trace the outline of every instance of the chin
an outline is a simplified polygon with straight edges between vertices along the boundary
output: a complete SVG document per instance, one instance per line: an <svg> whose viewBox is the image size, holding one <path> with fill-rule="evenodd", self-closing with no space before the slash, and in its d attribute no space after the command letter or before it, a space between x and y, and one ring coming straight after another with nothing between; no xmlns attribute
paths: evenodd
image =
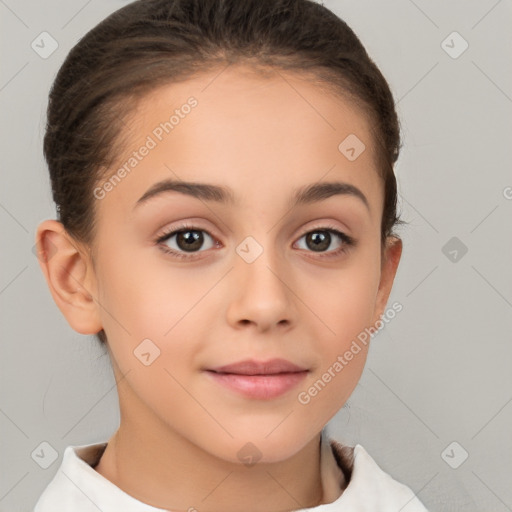
<svg viewBox="0 0 512 512"><path fill-rule="evenodd" d="M258 429L254 429L236 432L232 432L233 439L226 435L222 440L218 438L206 441L205 449L215 456L230 463L244 464L250 466L256 463L274 463L286 460L293 456L303 448L311 439L303 430L298 428L292 429L280 426L270 434L271 429L267 429L263 432Z"/></svg>

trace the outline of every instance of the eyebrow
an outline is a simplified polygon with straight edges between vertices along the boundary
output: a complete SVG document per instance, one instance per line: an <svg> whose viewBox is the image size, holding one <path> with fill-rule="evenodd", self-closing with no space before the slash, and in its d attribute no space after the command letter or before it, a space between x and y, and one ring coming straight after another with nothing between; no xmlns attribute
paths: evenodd
<svg viewBox="0 0 512 512"><path fill-rule="evenodd" d="M201 200L210 201L227 204L235 204L235 196L232 189L222 186L211 184L195 182L189 182L178 180L168 179L154 184L139 198L134 207L135 208L155 197L172 191L181 193ZM334 182L321 182L295 189L291 204L292 207L309 204L330 198L336 195L346 195L355 197L361 200L370 212L370 206L366 197L360 189L351 184L343 182L336 181Z"/></svg>

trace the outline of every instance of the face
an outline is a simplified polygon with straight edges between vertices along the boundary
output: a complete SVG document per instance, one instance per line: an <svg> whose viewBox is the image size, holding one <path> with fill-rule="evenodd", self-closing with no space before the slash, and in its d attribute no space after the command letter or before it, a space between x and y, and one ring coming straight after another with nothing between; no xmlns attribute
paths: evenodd
<svg viewBox="0 0 512 512"><path fill-rule="evenodd" d="M97 313L108 338L109 350L117 377L122 419L159 427L226 461L240 461L241 449L258 451L263 461L273 462L291 456L313 438L346 401L360 378L369 346L361 343L348 361L345 355L359 335L379 318L390 288L383 285L380 232L384 188L378 176L373 143L366 117L350 103L329 94L297 75L280 72L264 79L245 68L233 67L160 88L143 99L128 124L126 149L116 167L105 174L110 184L96 189L97 234L95 240L94 283ZM214 186L214 190L182 182Z"/></svg>

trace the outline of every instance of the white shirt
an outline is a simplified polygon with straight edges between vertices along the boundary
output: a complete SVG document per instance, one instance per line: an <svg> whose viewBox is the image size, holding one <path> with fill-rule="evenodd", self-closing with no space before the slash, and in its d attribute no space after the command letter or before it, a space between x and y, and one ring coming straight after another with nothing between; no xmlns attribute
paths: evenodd
<svg viewBox="0 0 512 512"><path fill-rule="evenodd" d="M57 472L39 498L33 512L170 512L141 502L125 492L93 469L99 460L107 442L96 444L69 446L65 449L62 462ZM428 512L409 488L393 479L390 475L383 471L361 445L357 444L354 448L354 461L349 482L343 492L339 482L343 480L343 474L333 455L333 448L324 432L321 439L321 477L324 490L327 496L332 496L333 502L310 508L297 510L298 512L388 512Z"/></svg>

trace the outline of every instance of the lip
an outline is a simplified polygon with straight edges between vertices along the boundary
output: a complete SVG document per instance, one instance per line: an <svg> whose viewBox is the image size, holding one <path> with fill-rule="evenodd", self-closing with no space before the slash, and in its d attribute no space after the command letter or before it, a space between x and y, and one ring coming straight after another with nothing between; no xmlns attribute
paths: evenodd
<svg viewBox="0 0 512 512"><path fill-rule="evenodd" d="M285 359L276 358L267 361L245 360L223 366L207 369L219 373L227 373L245 375L269 375L281 373L287 373L308 371L306 368L296 365Z"/></svg>
<svg viewBox="0 0 512 512"><path fill-rule="evenodd" d="M249 398L265 400L276 398L289 391L305 378L309 371L284 359L274 359L266 361L245 360L239 362L205 370L207 375L220 385L245 396Z"/></svg>

